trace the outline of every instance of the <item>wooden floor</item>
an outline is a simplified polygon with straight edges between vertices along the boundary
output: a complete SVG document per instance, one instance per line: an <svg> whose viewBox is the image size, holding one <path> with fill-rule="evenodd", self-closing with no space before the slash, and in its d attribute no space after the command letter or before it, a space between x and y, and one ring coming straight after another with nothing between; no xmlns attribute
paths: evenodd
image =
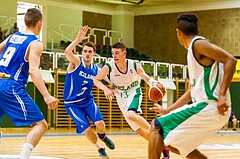
<svg viewBox="0 0 240 159"><path fill-rule="evenodd" d="M39 144L32 153L32 156L40 156L61 158L72 159L98 159L98 153L96 149L84 136L80 136L76 135L74 129L50 129L42 139ZM147 159L147 141L136 135L135 133L116 130L117 131L108 132L110 138L115 142L116 146L116 150L111 150L107 149L107 152L111 159ZM207 140L204 144L198 148L207 155L211 159L240 159L240 132L223 131L213 136ZM14 128L6 128L1 130L3 133L3 137L1 141L0 148L0 159L1 159L1 155L18 155L21 149L24 139L25 135L29 128ZM182 159L177 155L171 154L171 159ZM104 144L100 141L103 146Z"/></svg>

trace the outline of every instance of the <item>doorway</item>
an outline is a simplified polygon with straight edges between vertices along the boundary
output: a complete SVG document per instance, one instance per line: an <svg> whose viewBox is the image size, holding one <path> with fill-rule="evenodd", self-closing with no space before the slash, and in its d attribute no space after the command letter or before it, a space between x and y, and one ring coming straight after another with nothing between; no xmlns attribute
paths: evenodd
<svg viewBox="0 0 240 159"><path fill-rule="evenodd" d="M23 32L25 31L24 16L28 9L31 8L37 8L42 11L42 6L37 4L31 3L21 2L17 2L17 26L18 24L19 31ZM42 29L38 37L42 42ZM12 25L16 22L10 22L13 23Z"/></svg>

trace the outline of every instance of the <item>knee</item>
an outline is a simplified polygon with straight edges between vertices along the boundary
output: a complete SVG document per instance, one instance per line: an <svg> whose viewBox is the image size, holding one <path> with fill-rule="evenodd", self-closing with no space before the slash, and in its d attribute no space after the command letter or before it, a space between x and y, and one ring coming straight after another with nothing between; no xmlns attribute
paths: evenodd
<svg viewBox="0 0 240 159"><path fill-rule="evenodd" d="M133 111L127 111L126 114L126 118L130 120L131 121L135 121L136 117L136 113Z"/></svg>
<svg viewBox="0 0 240 159"><path fill-rule="evenodd" d="M48 125L46 121L47 120L42 120L36 123L32 124L32 128L33 127L37 125L40 127L41 127L41 128L44 132L48 129Z"/></svg>
<svg viewBox="0 0 240 159"><path fill-rule="evenodd" d="M99 120L101 121L97 121L94 123L97 129L105 128L105 124L103 120Z"/></svg>
<svg viewBox="0 0 240 159"><path fill-rule="evenodd" d="M92 130L90 126L82 132L83 134L87 135L91 133L92 131Z"/></svg>

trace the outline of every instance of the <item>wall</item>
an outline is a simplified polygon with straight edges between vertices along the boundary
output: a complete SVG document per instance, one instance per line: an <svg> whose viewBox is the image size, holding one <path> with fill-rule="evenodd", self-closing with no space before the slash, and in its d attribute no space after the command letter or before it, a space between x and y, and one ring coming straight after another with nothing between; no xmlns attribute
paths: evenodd
<svg viewBox="0 0 240 159"><path fill-rule="evenodd" d="M94 42L98 45L103 45L105 39L107 42L108 45L109 43L109 39L103 37L107 35L107 30L111 30L112 29L111 26L112 17L111 15L95 13L93 12L89 12L83 11L83 25L88 25L88 26L96 28L103 29L103 30L94 31L94 35L96 35L96 42ZM91 37L91 41L93 41L93 38L95 37Z"/></svg>
<svg viewBox="0 0 240 159"><path fill-rule="evenodd" d="M239 96L240 82L232 82L230 88L231 95L232 109L235 114L236 118L238 118L240 121L240 100Z"/></svg>
<svg viewBox="0 0 240 159"><path fill-rule="evenodd" d="M177 14L172 14L151 15L141 16L135 16L134 27L134 44L135 44L134 48L140 52L145 54L149 56L153 59L157 61L165 62L176 63L186 64L185 56L185 52L184 48L179 45L176 35L176 30L175 32L176 25L175 21Z"/></svg>
<svg viewBox="0 0 240 159"><path fill-rule="evenodd" d="M155 60L160 61L174 63L181 63L186 64L185 55L185 51L178 41L176 35L176 18L179 13L172 13L168 14L148 15L135 16L134 38L135 48L141 52L146 54ZM201 11L193 12L198 15L199 19L199 23L200 35L207 37L210 41L221 47L229 52L235 56L239 56L240 54L239 50L240 46L239 40L240 38L240 17L239 19L240 12L240 8L230 9L213 10Z"/></svg>
<svg viewBox="0 0 240 159"><path fill-rule="evenodd" d="M17 9L17 0L10 0L6 1L2 0L0 2L0 15L4 16L15 17L16 19L17 15L16 17Z"/></svg>

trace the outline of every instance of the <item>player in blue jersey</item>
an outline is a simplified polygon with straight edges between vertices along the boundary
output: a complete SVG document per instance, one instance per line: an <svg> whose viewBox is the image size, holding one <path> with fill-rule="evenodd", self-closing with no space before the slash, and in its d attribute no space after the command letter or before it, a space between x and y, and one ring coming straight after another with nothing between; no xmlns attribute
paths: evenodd
<svg viewBox="0 0 240 159"><path fill-rule="evenodd" d="M39 69L40 59L43 49L43 45L36 36L39 34L42 26L42 15L40 11L35 8L31 8L33 9L28 9L25 15L24 20L26 27L25 33L18 32L11 35L4 41L0 45L0 119L6 114L16 126L32 125L32 128L26 137L26 140L24 144L20 155L20 159L30 159L30 154L33 149L38 143L48 127L47 123L39 108L36 104L28 94L25 88L30 73L30 75L34 84L43 96L44 100L48 106L49 109L55 109L58 105L58 100L50 95L45 85L40 73Z"/></svg>
<svg viewBox="0 0 240 159"><path fill-rule="evenodd" d="M91 143L95 145L98 150L100 158L108 159L109 158L103 146L101 146L96 135L94 133L89 123L88 119L92 120L96 127L98 133L98 137L106 144L108 148L112 149L116 148L115 147L114 143L106 136L105 131L105 124L103 120L103 117L97 105L95 104L93 95L92 94L93 80L97 74L99 69L92 61L93 57L96 53L96 49L95 44L91 42L87 42L83 44L82 49L82 58L76 55L72 52L80 41L90 38L86 35L88 30L88 26L84 26L80 30L75 40L66 48L65 53L66 57L70 62L68 66L65 80L64 91L64 103L67 112L71 117L77 126L76 131L78 134L83 133L85 134L87 138Z"/></svg>

